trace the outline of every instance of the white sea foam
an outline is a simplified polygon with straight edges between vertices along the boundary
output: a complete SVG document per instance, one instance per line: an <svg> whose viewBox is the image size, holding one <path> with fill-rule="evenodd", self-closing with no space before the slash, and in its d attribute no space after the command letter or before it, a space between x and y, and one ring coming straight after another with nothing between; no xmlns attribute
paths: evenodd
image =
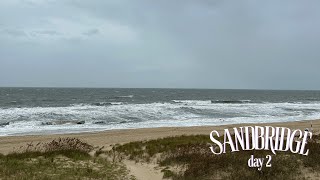
<svg viewBox="0 0 320 180"><path fill-rule="evenodd" d="M69 133L91 131L134 128L157 127L182 126L189 126L212 125L239 123L257 123L270 122L291 121L320 118L320 102L300 103L291 102L293 103L276 103L211 103L211 101L185 100L173 100L175 101L164 103L132 104L126 104L119 102L113 102L109 105L103 105L99 106L87 104L77 104L66 107L41 107L19 108L8 108L6 109L0 108L0 136L23 134Z"/></svg>

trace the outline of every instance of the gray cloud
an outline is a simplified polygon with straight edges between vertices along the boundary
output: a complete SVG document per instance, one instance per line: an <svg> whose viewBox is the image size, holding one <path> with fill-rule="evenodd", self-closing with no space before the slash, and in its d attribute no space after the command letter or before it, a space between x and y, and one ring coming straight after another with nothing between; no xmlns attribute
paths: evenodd
<svg viewBox="0 0 320 180"><path fill-rule="evenodd" d="M90 36L99 34L99 30L97 29L91 29L83 33L85 35Z"/></svg>
<svg viewBox="0 0 320 180"><path fill-rule="evenodd" d="M52 30L35 30L37 31L33 31L30 33L36 36L37 35L44 35L53 36L62 35L62 33Z"/></svg>
<svg viewBox="0 0 320 180"><path fill-rule="evenodd" d="M320 13L317 9L320 2L313 0L307 2L297 1L232 1L212 0L188 1L160 1L138 0L108 1L94 0L90 1L70 0L63 1L49 0L6 0L0 2L0 10L3 14L0 18L2 32L0 36L0 52L1 56L0 77L0 86L88 86L111 87L167 87L200 88L247 88L270 89L320 89L320 73L317 69L320 65L320 53L318 49L320 45L320 21Z"/></svg>
<svg viewBox="0 0 320 180"><path fill-rule="evenodd" d="M16 37L27 36L27 35L24 31L17 29L5 29L1 31L3 32L1 33L6 34L10 36Z"/></svg>

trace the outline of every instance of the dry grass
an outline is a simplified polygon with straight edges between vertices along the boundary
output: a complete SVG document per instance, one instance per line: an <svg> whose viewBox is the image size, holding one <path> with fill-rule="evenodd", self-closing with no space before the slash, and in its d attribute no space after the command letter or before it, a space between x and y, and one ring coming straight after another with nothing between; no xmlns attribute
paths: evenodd
<svg viewBox="0 0 320 180"><path fill-rule="evenodd" d="M316 174L320 169L320 144L316 142L320 139L320 136L314 136L312 141L308 142L307 146L310 150L309 156L296 155L289 152L278 153L275 155L268 151L253 151L227 152L226 154L218 155L211 154L208 144L210 141L209 136L203 135L198 135L196 136L187 136L171 137L155 140L147 141L133 142L122 145L118 145L114 147L115 150L130 159L138 161L149 161L157 157L160 152L161 156L157 160L160 166L163 167L164 177L167 178L169 177L173 179L243 179L247 180L252 179L303 179L307 177L306 172ZM268 168L264 167L261 172L256 169L258 168L249 168L246 163L252 154L256 157L264 158L268 155L272 155L272 167ZM170 170L175 166L186 167L182 172L178 173Z"/></svg>
<svg viewBox="0 0 320 180"><path fill-rule="evenodd" d="M308 156L297 155L289 152L278 153L273 156L271 152L265 151L243 151L218 155L212 154L207 143L211 143L208 135L195 135L193 136L187 136L169 137L155 140L134 142L121 145L116 145L108 152L101 150L104 148L95 148L79 139L73 138L60 138L47 143L40 143L36 144L30 143L7 155L0 155L0 175L1 179L135 179L129 176L126 167L120 162L125 158L137 161L151 162L157 162L162 169L164 177L176 180L187 179L243 179L247 180L254 179L316 179L320 168L320 137L316 135L313 136L313 140L307 143L307 147L310 151ZM272 155L272 167L268 168L264 167L261 172L255 168L249 168L246 163L252 154L256 157L266 157L266 155ZM88 154L95 150L94 157Z"/></svg>
<svg viewBox="0 0 320 180"><path fill-rule="evenodd" d="M76 138L60 138L47 143L40 143L36 144L30 143L16 151L7 155L0 155L0 179L130 179L130 178L126 169L123 165L112 163L105 159L97 157L90 157L89 152L93 150L92 146Z"/></svg>

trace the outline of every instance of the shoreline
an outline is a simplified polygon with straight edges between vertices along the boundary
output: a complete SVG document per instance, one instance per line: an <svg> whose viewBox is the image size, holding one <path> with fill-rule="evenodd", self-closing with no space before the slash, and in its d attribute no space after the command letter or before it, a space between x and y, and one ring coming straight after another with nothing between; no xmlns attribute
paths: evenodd
<svg viewBox="0 0 320 180"><path fill-rule="evenodd" d="M1 136L0 139L1 146L0 147L0 153L7 154L22 146L24 146L28 143L32 142L34 143L51 141L52 140L61 137L67 137L78 138L83 140L90 144L108 149L112 144L119 144L131 142L136 141L140 141L161 138L171 136L188 135L203 134L207 134L209 138L209 134L212 130L216 130L220 132L227 128L239 127L244 126L276 126L287 127L293 129L299 129L303 130L306 128L310 129L312 121L312 128L315 133L319 132L320 128L320 118L315 120L310 120L294 121L286 122L264 123L248 123L234 124L211 126L202 126L180 127L170 127L148 128L130 129L110 130L91 132L89 132L66 134L34 135L16 136Z"/></svg>

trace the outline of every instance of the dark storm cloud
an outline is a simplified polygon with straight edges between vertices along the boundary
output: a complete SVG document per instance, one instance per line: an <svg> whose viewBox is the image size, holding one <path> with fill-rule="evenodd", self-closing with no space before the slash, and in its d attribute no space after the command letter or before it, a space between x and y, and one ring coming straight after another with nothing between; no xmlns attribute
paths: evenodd
<svg viewBox="0 0 320 180"><path fill-rule="evenodd" d="M57 86L144 87L223 88L296 89L320 89L320 72L317 68L320 64L320 53L318 49L320 45L320 12L316 9L320 5L319 1L238 1L204 0L196 1L186 0L168 1L131 0L113 1L93 0L89 1L73 0L60 1L52 0L9 0L0 2L0 52L1 56L0 77L0 86Z"/></svg>

